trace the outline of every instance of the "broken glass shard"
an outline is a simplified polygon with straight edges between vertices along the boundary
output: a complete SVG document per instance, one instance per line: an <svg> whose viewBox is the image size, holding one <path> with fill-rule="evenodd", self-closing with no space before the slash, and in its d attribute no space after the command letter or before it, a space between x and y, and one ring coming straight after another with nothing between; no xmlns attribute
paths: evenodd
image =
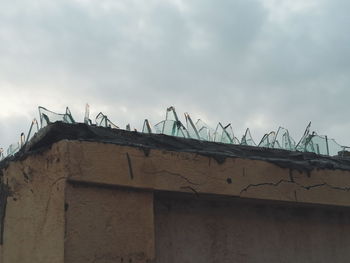
<svg viewBox="0 0 350 263"><path fill-rule="evenodd" d="M318 136L314 131L313 134L308 136L305 146L306 151L316 153L316 154L329 155L329 152L327 144L327 140L326 138L322 136Z"/></svg>
<svg viewBox="0 0 350 263"><path fill-rule="evenodd" d="M188 136L186 128L183 125L179 120L176 112L174 107L172 106L168 108L167 109L166 114L166 118L165 120L158 123L154 126L156 133L164 134L167 135L180 137L187 138Z"/></svg>
<svg viewBox="0 0 350 263"><path fill-rule="evenodd" d="M247 128L245 133L242 138L241 143L241 145L256 146L256 144L253 139L250 132L249 128Z"/></svg>
<svg viewBox="0 0 350 263"><path fill-rule="evenodd" d="M199 135L199 133L189 114L187 113L185 113L186 124L188 136L190 138L196 139L200 140L201 139Z"/></svg>
<svg viewBox="0 0 350 263"><path fill-rule="evenodd" d="M311 122L310 121L306 128L302 137L299 141L295 148L298 151L306 151L306 146L307 142L309 139L311 124Z"/></svg>
<svg viewBox="0 0 350 263"><path fill-rule="evenodd" d="M95 120L96 126L99 126L108 128L119 129L119 127L109 120L108 117L101 112L96 116Z"/></svg>
<svg viewBox="0 0 350 263"><path fill-rule="evenodd" d="M200 119L198 119L195 125L198 132L199 136L201 140L211 141L211 130L206 123L205 123Z"/></svg>
<svg viewBox="0 0 350 263"><path fill-rule="evenodd" d="M26 141L25 138L25 134L22 132L20 136L20 147L24 147L22 146L24 145Z"/></svg>
<svg viewBox="0 0 350 263"><path fill-rule="evenodd" d="M344 147L339 144L333 139L328 139L327 137L327 141L329 153L330 156L334 156L339 155L340 152L344 151Z"/></svg>
<svg viewBox="0 0 350 263"><path fill-rule="evenodd" d="M256 146L248 127L240 142L235 136L231 124L223 126L220 122L214 130L199 118L195 124L189 114L185 112L186 128L179 119L174 107L166 108L166 118L152 127L147 119L144 122L142 130L143 133L160 133L172 136L232 144L238 144L250 146ZM349 147L342 146L333 139L328 139L328 137L318 135L314 132L310 134L311 121L306 128L304 133L297 145L286 128L279 127L276 133L272 132L265 134L258 146L263 147L282 149L294 151L311 152L318 154L329 155L331 156L344 154L345 151L350 151ZM44 127L49 124L58 121L69 123L75 123L69 108L67 106L65 113L61 114L53 112L41 106L39 108L40 124L40 128ZM35 118L31 124L27 134L22 133L19 142L10 145L5 153L3 149L0 149L0 160L6 157L14 154L29 141L39 130L39 125ZM117 128L119 127L109 120L107 116L100 112L96 117L95 121L96 125L109 128ZM85 109L84 123L88 125L94 125L89 117L90 113L90 109L87 103ZM131 131L130 123L124 129Z"/></svg>
<svg viewBox="0 0 350 263"><path fill-rule="evenodd" d="M64 114L59 114L46 109L46 108L39 106L39 111L41 127L44 127L49 124L52 123L59 121L61 121L67 123L75 123L75 122L68 107L66 107L66 113Z"/></svg>
<svg viewBox="0 0 350 263"><path fill-rule="evenodd" d="M231 124L229 124L224 127L223 126L224 130L223 142L225 141L229 141L226 143L230 143L233 144L234 142L234 135L233 130Z"/></svg>
<svg viewBox="0 0 350 263"><path fill-rule="evenodd" d="M85 110L84 121L85 124L92 125L92 122L90 118L89 119L90 112L90 108L89 104L86 104Z"/></svg>
<svg viewBox="0 0 350 263"><path fill-rule="evenodd" d="M177 114L174 107L172 106L168 108L167 107L166 116L166 120L180 121L179 120Z"/></svg>
<svg viewBox="0 0 350 263"><path fill-rule="evenodd" d="M318 154L333 156L338 155L339 152L343 151L344 147L338 144L334 139L330 139L329 140L327 136L323 136L317 135L314 131L313 134L308 136L307 140L306 141L305 148L307 152L312 152Z"/></svg>
<svg viewBox="0 0 350 263"><path fill-rule="evenodd" d="M181 137L186 138L186 133L187 133L185 128L180 121L168 120L164 120L155 125L156 134L157 133L173 136Z"/></svg>
<svg viewBox="0 0 350 263"><path fill-rule="evenodd" d="M150 133L148 134L152 133L151 125L150 124L148 120L146 118L143 125L143 126L142 132L145 133Z"/></svg>
<svg viewBox="0 0 350 263"><path fill-rule="evenodd" d="M20 147L20 143L14 143L10 145L7 150L7 156L11 156L15 154L15 153L19 151Z"/></svg>
<svg viewBox="0 0 350 263"><path fill-rule="evenodd" d="M231 142L232 139L232 142L230 143L236 144L240 144L240 143L237 137L234 136L234 134L231 124L229 124L225 127L224 128L224 129L229 137Z"/></svg>
<svg viewBox="0 0 350 263"><path fill-rule="evenodd" d="M276 134L275 139L272 144L272 148L275 148L289 150L295 150L295 142L293 138L289 135L289 131L286 129L280 126Z"/></svg>
<svg viewBox="0 0 350 263"><path fill-rule="evenodd" d="M233 139L233 144L234 144L238 145L241 144L238 138L234 136Z"/></svg>
<svg viewBox="0 0 350 263"><path fill-rule="evenodd" d="M39 131L39 127L38 123L36 119L33 119L33 120L30 126L27 136L26 143Z"/></svg>
<svg viewBox="0 0 350 263"><path fill-rule="evenodd" d="M272 131L269 133L264 135L258 146L260 147L271 148L272 148L274 142L276 137L276 133L273 131Z"/></svg>
<svg viewBox="0 0 350 263"><path fill-rule="evenodd" d="M229 133L230 132L231 134L232 129L230 124L224 127L220 122L219 122L215 131L214 136L214 140L215 142L228 143L233 143L233 137L232 139ZM233 131L232 134L233 136Z"/></svg>

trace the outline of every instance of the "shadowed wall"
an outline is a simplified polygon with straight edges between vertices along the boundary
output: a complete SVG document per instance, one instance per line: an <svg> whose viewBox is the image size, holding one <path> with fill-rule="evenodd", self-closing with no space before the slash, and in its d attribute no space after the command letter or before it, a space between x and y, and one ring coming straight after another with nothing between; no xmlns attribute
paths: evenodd
<svg viewBox="0 0 350 263"><path fill-rule="evenodd" d="M169 197L162 195L157 198L155 203L156 241L156 263L174 263L178 262L187 263L197 262L206 263L219 262L223 263L240 262L244 263L271 262L325 263L334 262L348 262L350 255L349 245L350 241L350 213L349 208L343 211L321 207L295 207L283 205L261 204L255 204L251 202L206 200L194 198Z"/></svg>

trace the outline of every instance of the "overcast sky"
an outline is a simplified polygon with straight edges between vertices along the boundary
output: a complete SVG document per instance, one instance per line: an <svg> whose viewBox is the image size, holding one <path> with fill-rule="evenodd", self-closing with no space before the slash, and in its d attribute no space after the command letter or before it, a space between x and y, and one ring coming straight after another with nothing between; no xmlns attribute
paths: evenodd
<svg viewBox="0 0 350 263"><path fill-rule="evenodd" d="M65 106L69 106L76 119L82 121L86 102L90 104L92 118L101 110L119 126L124 127L128 123L139 129L146 117L154 123L164 118L166 106L174 105L180 115L188 111L194 119L201 118L214 127L219 120L225 124L231 122L237 137L241 138L245 128L250 127L254 140L259 141L263 134L282 126L289 129L293 138L298 141L309 121L313 122L312 129L336 139L341 145L350 145L350 15L350 0L149 0L145 1L119 0L10 0L0 0L0 146L4 147L18 140L20 132L28 130L31 119L38 116L37 106L41 105L57 112L64 112Z"/></svg>

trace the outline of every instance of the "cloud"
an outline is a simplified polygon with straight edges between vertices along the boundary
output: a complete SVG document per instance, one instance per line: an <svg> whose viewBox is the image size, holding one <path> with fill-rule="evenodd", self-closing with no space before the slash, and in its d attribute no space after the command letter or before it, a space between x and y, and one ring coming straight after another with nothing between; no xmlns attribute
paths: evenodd
<svg viewBox="0 0 350 263"><path fill-rule="evenodd" d="M0 116L0 144L5 145L17 139L15 134L27 129L30 120L28 115L34 115L38 104L59 111L67 105L82 119L84 104L89 101L93 114L102 110L122 127L129 122L136 127L140 127L144 118L148 118L155 123L161 119L167 106L175 105L180 113L188 111L196 118L203 118L214 125L216 121L231 122L239 138L248 124L257 140L265 133L282 125L290 129L293 137L298 140L308 122L312 119L315 129L337 139L340 143L350 145L348 107L350 77L349 72L349 30L346 26L350 19L346 12L350 4L344 0L300 1L251 0L221 1L203 0L181 1L115 1L65 0L53 2L33 0L21 1L0 1L0 85L2 112Z"/></svg>

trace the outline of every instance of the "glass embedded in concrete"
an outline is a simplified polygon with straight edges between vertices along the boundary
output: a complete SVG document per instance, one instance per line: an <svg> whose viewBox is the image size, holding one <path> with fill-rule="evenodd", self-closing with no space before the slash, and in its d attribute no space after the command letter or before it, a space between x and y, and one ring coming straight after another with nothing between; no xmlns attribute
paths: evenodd
<svg viewBox="0 0 350 263"><path fill-rule="evenodd" d="M152 126L147 119L143 122L142 133L150 134L154 133L213 142L260 147L280 149L305 152L312 152L317 154L333 156L338 155L344 155L344 152L350 150L350 148L339 144L334 139L330 139L326 136L318 135L314 132L310 134L311 122L307 126L303 135L297 144L290 135L288 130L282 127L275 132L273 131L265 134L257 146L252 136L249 128L247 128L240 142L235 135L231 123L225 126L219 122L215 130L199 118L195 123L189 114L185 112L185 122L186 126L184 126L173 106L166 109L165 119ZM19 142L10 145L5 154L4 150L0 149L0 160L13 155L29 142L40 129L51 123L59 121L66 123L72 124L76 123L68 107L64 114L56 113L40 106L39 109L40 127L35 118L31 124L26 137L24 133L20 135ZM86 104L83 123L87 125L94 125L109 128L120 129L107 116L101 112L96 116L94 124L90 119L90 106ZM131 131L131 127L129 123L125 129Z"/></svg>
<svg viewBox="0 0 350 263"><path fill-rule="evenodd" d="M92 125L92 122L89 115L90 115L90 108L89 104L86 104L85 108L84 123L90 125Z"/></svg>
<svg viewBox="0 0 350 263"><path fill-rule="evenodd" d="M142 133L147 133L151 134L152 132L151 126L148 120L146 119L145 119L142 130Z"/></svg>
<svg viewBox="0 0 350 263"><path fill-rule="evenodd" d="M39 126L37 120L34 118L30 126L27 136L25 143L27 143L39 130Z"/></svg>
<svg viewBox="0 0 350 263"><path fill-rule="evenodd" d="M241 140L241 145L254 146L256 146L256 144L251 135L250 130L251 129L247 128L246 131Z"/></svg>
<svg viewBox="0 0 350 263"><path fill-rule="evenodd" d="M198 119L195 125L198 132L199 136L201 140L210 141L211 141L212 136L210 135L213 133L207 124L200 119Z"/></svg>
<svg viewBox="0 0 350 263"><path fill-rule="evenodd" d="M187 131L186 129L178 118L177 114L174 107L168 107L166 111L166 119L156 124L154 128L155 128L156 133L162 134L179 137L188 138Z"/></svg>
<svg viewBox="0 0 350 263"><path fill-rule="evenodd" d="M289 131L286 129L280 126L276 134L276 135L272 144L272 148L282 149L289 150L295 150L295 142L293 138L289 135Z"/></svg>
<svg viewBox="0 0 350 263"><path fill-rule="evenodd" d="M304 152L305 150L306 152L306 145L309 139L310 133L311 123L310 121L306 128L303 135L298 143L295 148L295 150Z"/></svg>
<svg viewBox="0 0 350 263"><path fill-rule="evenodd" d="M7 156L11 156L18 152L20 148L20 143L18 142L16 143L14 143L9 146L7 150Z"/></svg>
<svg viewBox="0 0 350 263"><path fill-rule="evenodd" d="M233 144L233 133L232 129L231 124L229 124L226 126L225 127L219 122L214 133L214 141L217 142Z"/></svg>
<svg viewBox="0 0 350 263"><path fill-rule="evenodd" d="M198 131L196 126L193 122L189 114L187 113L185 113L186 125L188 137L191 138L200 140L201 139Z"/></svg>
<svg viewBox="0 0 350 263"><path fill-rule="evenodd" d="M43 107L39 106L39 110L40 120L41 127L44 127L49 124L52 123L59 121L61 121L67 123L75 123L75 122L70 111L68 107L66 107L66 112L63 114L56 113L47 109Z"/></svg>
<svg viewBox="0 0 350 263"><path fill-rule="evenodd" d="M102 126L100 127L110 128L119 129L119 127L112 122L108 117L101 112L96 116L95 120L96 126Z"/></svg>

